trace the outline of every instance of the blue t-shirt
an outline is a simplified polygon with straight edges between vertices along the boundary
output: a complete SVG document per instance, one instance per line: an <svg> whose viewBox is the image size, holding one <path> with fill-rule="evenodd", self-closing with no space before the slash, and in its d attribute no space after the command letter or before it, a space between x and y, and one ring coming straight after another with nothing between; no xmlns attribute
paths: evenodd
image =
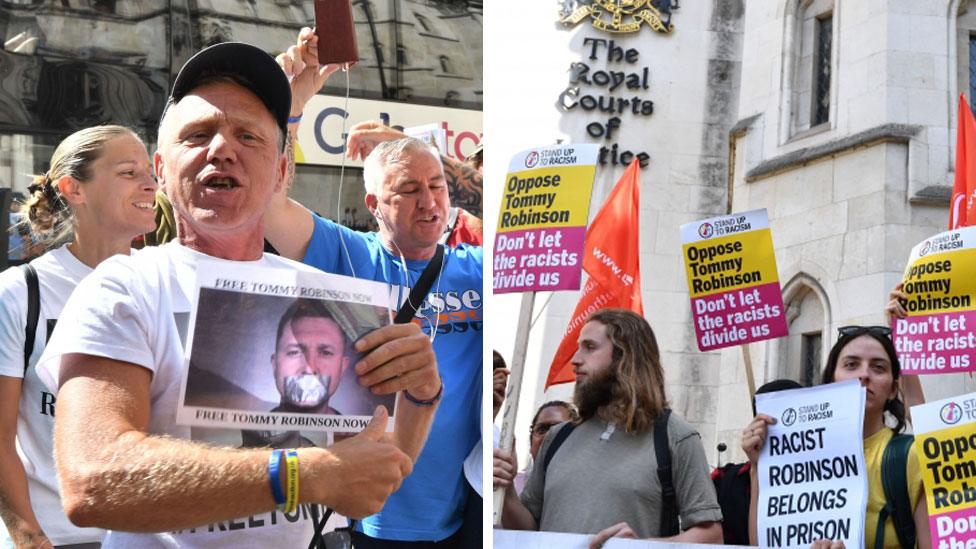
<svg viewBox="0 0 976 549"><path fill-rule="evenodd" d="M390 496L381 512L358 522L357 529L374 538L406 541L443 540L459 529L466 495L463 463L480 436L483 337L482 326L483 248L462 245L446 250L442 272L413 320L427 333L436 328L434 347L444 388L442 400L435 416L427 442L409 476L398 491ZM304 263L328 272L402 285L414 286L429 261L406 260L406 273L402 270L400 258L386 251L376 233L359 233L314 215L315 225Z"/></svg>

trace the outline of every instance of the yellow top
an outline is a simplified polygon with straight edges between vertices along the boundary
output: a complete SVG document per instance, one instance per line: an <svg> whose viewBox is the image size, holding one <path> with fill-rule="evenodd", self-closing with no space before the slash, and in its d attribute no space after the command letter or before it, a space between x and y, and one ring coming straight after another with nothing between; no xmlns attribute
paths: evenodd
<svg viewBox="0 0 976 549"><path fill-rule="evenodd" d="M895 433L889 428L884 428L862 441L864 445L865 462L868 474L868 486L869 490L865 526L864 544L867 549L873 549L875 542L875 535L879 514L886 502L881 477L881 466L884 450ZM911 508L915 509L922 491L922 481L919 461L914 445L909 451L909 458L907 464L907 477ZM889 518L885 527L884 548L889 549L901 549L895 530L893 520Z"/></svg>

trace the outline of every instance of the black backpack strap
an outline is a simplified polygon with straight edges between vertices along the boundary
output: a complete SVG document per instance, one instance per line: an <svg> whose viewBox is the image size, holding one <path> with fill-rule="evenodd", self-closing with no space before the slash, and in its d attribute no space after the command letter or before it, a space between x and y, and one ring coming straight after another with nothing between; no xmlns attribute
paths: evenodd
<svg viewBox="0 0 976 549"><path fill-rule="evenodd" d="M673 536L679 534L679 529L676 494L673 482L672 462L667 429L669 417L671 413L670 409L665 408L654 422L654 444L658 467L657 471L662 490L662 505L660 531L659 536L664 537Z"/></svg>
<svg viewBox="0 0 976 549"><path fill-rule="evenodd" d="M552 442L549 446L543 460L543 472L547 471L548 466L556 452L559 448L577 426L572 422L567 422L564 426L557 431Z"/></svg>
<svg viewBox="0 0 976 549"><path fill-rule="evenodd" d="M884 451L881 464L881 477L886 502L879 514L877 530L875 536L875 548L883 548L884 542L885 525L889 516L892 518L895 529L901 547L915 547L916 541L916 534L906 472L909 451L915 438L911 435L901 434L892 437Z"/></svg>
<svg viewBox="0 0 976 549"><path fill-rule="evenodd" d="M25 376L29 365L30 357L33 351L40 311L40 306L39 285L37 273L34 267L28 263L21 265L26 281L28 294L27 322L25 332L24 361L24 368Z"/></svg>
<svg viewBox="0 0 976 549"><path fill-rule="evenodd" d="M401 324L410 322L416 313L417 308L421 305L429 292L435 281L439 277L444 259L444 246L438 244L436 252L422 273L417 283L411 291L406 301L398 311L394 319L394 323Z"/></svg>

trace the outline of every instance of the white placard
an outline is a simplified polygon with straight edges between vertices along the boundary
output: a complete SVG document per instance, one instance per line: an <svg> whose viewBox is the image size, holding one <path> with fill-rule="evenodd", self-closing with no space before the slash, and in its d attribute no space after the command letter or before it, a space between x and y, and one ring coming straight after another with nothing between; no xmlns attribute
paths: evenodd
<svg viewBox="0 0 976 549"><path fill-rule="evenodd" d="M376 282L324 273L237 265L201 260L198 270L197 291L193 299L177 419L178 423L204 427L230 427L251 431L241 438L246 447L257 433L266 433L268 438L281 438L287 433L299 431L358 432L368 424L376 405L384 405L391 414L387 429L392 431L396 395L375 396L359 385L353 367L361 357L352 344L368 332L388 324L398 288ZM263 350L241 355L238 348L246 346Z"/></svg>
<svg viewBox="0 0 976 549"><path fill-rule="evenodd" d="M776 419L776 423L770 427L758 462L759 490L757 532L759 545L765 547L809 548L812 542L821 539L843 540L847 547L863 547L863 534L867 492L867 483L862 440L865 391L855 379L810 388L790 390L755 395L757 410Z"/></svg>
<svg viewBox="0 0 976 549"><path fill-rule="evenodd" d="M589 541L593 536L580 534L511 530L497 528L493 529L493 542L492 547L496 549L588 549ZM627 539L623 538L612 538L603 545L603 549L702 549L702 544L674 543L660 541ZM732 549L736 546L708 544L709 549Z"/></svg>
<svg viewBox="0 0 976 549"><path fill-rule="evenodd" d="M447 151L447 133L443 126L434 123L418 126L404 128L403 132L407 135L419 139L429 146L436 147L439 152Z"/></svg>
<svg viewBox="0 0 976 549"><path fill-rule="evenodd" d="M914 433L918 436L923 434L961 426L969 424L976 424L976 392L971 394L956 396L911 407L911 416Z"/></svg>

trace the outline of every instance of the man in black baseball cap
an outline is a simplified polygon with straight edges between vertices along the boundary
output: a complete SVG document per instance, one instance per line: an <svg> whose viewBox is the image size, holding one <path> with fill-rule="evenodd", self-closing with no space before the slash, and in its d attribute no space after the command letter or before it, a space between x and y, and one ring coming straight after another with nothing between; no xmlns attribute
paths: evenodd
<svg viewBox="0 0 976 549"><path fill-rule="evenodd" d="M313 524L326 504L344 516L359 518L377 512L410 472L426 438L437 405L413 406L399 396L395 434L385 434L389 413L379 406L364 431L328 448L298 448L283 456L279 449L226 449L229 433L239 437L239 428L194 430L175 422L185 364L184 341L198 270L216 267L231 270L241 265L317 273L313 268L263 252L264 213L272 193L281 187L287 166L281 145L290 105L289 83L273 57L250 45L229 43L209 47L189 60L178 75L160 126L154 169L173 206L178 240L131 256L111 258L90 274L64 310L73 321L60 324L38 366L38 375L53 389L59 388L56 442L63 503L68 517L77 524L111 529L102 547L305 547L312 537ZM374 329L355 343L364 358L354 366L360 383L376 394L406 393L423 394L443 390L430 341L414 323ZM254 360L256 367L267 369L266 360Z"/></svg>
<svg viewBox="0 0 976 549"><path fill-rule="evenodd" d="M202 50L189 59L180 70L176 78L163 115L164 120L170 106L180 101L186 94L207 81L219 77L228 77L249 90L259 98L274 118L283 135L287 133L288 116L291 105L291 90L289 82L275 60L267 53L253 45L237 42L227 42L214 45Z"/></svg>

